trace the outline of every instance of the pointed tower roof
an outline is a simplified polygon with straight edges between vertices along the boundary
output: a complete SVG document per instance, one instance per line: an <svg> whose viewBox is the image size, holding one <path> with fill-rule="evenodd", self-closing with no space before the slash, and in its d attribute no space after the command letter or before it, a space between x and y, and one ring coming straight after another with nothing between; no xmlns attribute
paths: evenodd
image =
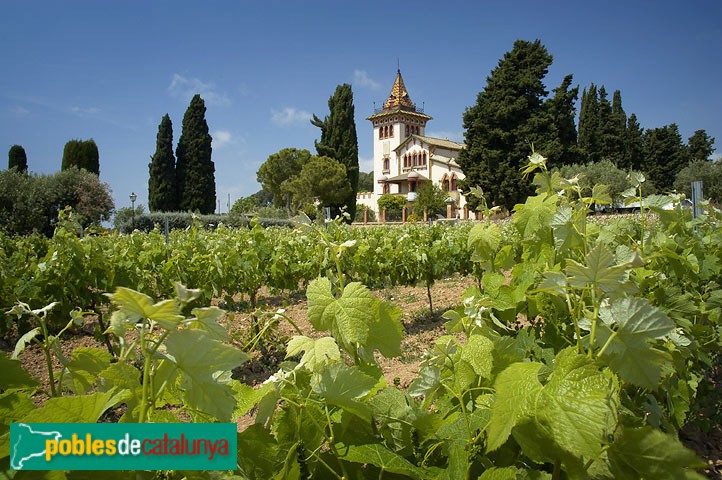
<svg viewBox="0 0 722 480"><path fill-rule="evenodd" d="M385 111L397 108L408 109L412 111L416 111L416 106L411 100L407 91L400 72L398 68L395 81L393 85L389 96L383 107Z"/></svg>

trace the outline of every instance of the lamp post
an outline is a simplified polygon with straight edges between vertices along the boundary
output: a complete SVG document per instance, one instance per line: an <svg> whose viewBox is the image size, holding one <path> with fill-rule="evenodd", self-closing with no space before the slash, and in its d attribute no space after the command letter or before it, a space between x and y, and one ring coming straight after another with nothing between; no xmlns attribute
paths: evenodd
<svg viewBox="0 0 722 480"><path fill-rule="evenodd" d="M135 228L135 213L134 204L137 198L137 195L133 192L132 192L129 197L131 202L132 207L132 230L136 229Z"/></svg>

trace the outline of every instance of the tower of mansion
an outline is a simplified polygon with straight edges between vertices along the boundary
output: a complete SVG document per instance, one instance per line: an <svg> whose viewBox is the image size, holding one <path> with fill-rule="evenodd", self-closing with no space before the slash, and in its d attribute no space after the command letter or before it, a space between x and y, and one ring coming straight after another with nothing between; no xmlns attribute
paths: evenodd
<svg viewBox="0 0 722 480"><path fill-rule="evenodd" d="M451 216L458 214L466 218L466 201L457 188L458 180L463 179L464 175L455 160L464 145L450 140L425 136L426 123L433 119L412 102L400 72L398 70L388 98L381 109L375 109L374 113L367 118L373 125L373 164L374 188L373 192L360 192L357 197L357 205L365 205L379 214L377 200L382 194L402 195L406 197L409 207L416 199L416 192L419 185L425 182L431 182L447 192L447 202L451 204Z"/></svg>

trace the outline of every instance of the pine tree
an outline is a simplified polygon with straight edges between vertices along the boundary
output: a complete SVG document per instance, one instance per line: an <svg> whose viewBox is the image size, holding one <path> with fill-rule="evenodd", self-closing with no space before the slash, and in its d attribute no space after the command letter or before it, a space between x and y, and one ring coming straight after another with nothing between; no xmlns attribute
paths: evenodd
<svg viewBox="0 0 722 480"><path fill-rule="evenodd" d="M715 138L709 136L705 130L697 130L688 140L687 149L688 147L688 154L691 161L708 161L715 150L714 145Z"/></svg>
<svg viewBox="0 0 722 480"><path fill-rule="evenodd" d="M99 153L97 145L92 138L86 141L78 139L71 140L66 143L64 147L61 170L65 170L72 167L86 170L99 176Z"/></svg>
<svg viewBox="0 0 722 480"><path fill-rule="evenodd" d="M644 132L637 119L636 114L632 113L628 118L625 139L625 154L622 162L618 164L618 168L638 170L642 169L643 158Z"/></svg>
<svg viewBox="0 0 722 480"><path fill-rule="evenodd" d="M178 192L178 207L184 211L197 211L203 214L209 214L214 212L216 207L215 175L215 167L211 158L212 150L211 144L212 140L205 117L206 108L203 99L197 93L192 99L183 119L182 130L176 152L176 173Z"/></svg>
<svg viewBox="0 0 722 480"><path fill-rule="evenodd" d="M158 129L156 150L149 165L148 204L150 211L174 211L178 209L175 158L173 152L173 140L172 121L167 113L162 119Z"/></svg>
<svg viewBox="0 0 722 480"><path fill-rule="evenodd" d="M457 160L466 177L460 184L460 188L465 191L474 186L480 186L487 195L489 203L512 209L515 204L523 202L531 190L529 182L521 177L520 168L530 153L531 144L542 143L549 130L549 125L543 125L549 117L543 102L547 92L542 81L552 62L552 56L538 39L534 42L516 40L512 50L506 53L487 79L486 87L478 94L476 104L468 108L463 116L466 148L461 151ZM471 206L475 207L476 200L471 199Z"/></svg>
<svg viewBox="0 0 722 480"><path fill-rule="evenodd" d="M10 169L15 168L19 172L23 173L27 173L28 170L27 157L26 153L23 147L19 145L13 145L10 149L8 155L9 158L8 163L8 168Z"/></svg>
<svg viewBox="0 0 722 480"><path fill-rule="evenodd" d="M676 175L688 164L688 159L677 124L672 124L646 131L644 136L643 165L643 170L658 189L665 191L672 189Z"/></svg>
<svg viewBox="0 0 722 480"><path fill-rule="evenodd" d="M345 84L338 86L328 102L330 114L321 120L315 114L310 122L321 129L321 140L314 142L318 155L332 158L345 166L348 180L351 188L344 201L332 207L332 215L338 215L342 206L346 207L351 219L355 218L356 204L356 194L358 190L359 167L358 160L358 143L354 115L353 95L351 85Z"/></svg>

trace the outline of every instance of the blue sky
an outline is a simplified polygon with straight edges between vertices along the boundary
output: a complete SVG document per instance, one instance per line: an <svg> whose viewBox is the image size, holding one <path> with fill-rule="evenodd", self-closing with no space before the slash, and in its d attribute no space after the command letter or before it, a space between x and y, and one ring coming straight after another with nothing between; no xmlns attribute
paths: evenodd
<svg viewBox="0 0 722 480"><path fill-rule="evenodd" d="M229 193L232 201L257 191L256 170L269 155L285 147L312 148L321 132L309 123L310 114L327 115L327 100L339 83L352 83L362 170L371 170L372 130L366 118L387 97L399 62L411 98L433 117L426 134L463 141L462 114L485 84L487 76L516 39L540 39L555 58L545 82L549 91L569 72L582 88L593 82L621 92L626 113L636 113L643 128L653 128L676 122L685 140L698 128L717 138L717 157L722 151L722 1L679 1L548 2L518 1L433 2L255 1L20 1L0 0L0 143L5 167L9 146L20 143L27 151L30 171L47 173L59 170L64 143L73 138L94 138L100 149L101 179L111 185L117 208L128 205L131 190L138 194L138 203L147 204L148 162L154 151L158 124L166 112L173 121L175 143L180 136L182 117L194 92L205 98L213 145L217 191L224 213Z"/></svg>

